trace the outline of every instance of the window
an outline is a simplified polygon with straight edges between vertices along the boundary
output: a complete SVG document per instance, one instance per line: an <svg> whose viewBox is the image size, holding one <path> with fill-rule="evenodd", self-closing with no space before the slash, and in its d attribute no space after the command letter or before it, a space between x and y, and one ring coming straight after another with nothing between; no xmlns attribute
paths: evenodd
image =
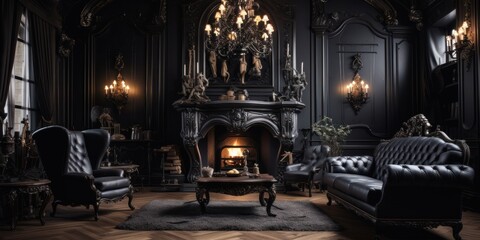
<svg viewBox="0 0 480 240"><path fill-rule="evenodd" d="M29 31L28 16L26 11L22 16L17 40L14 64L12 71L12 76L9 93L5 110L8 114L9 127L13 127L13 132L17 131L21 131L23 126L22 122L24 118L29 118L30 128L31 130L33 125L36 121L36 113L37 111L34 99L34 95L35 83L33 75L32 50Z"/></svg>

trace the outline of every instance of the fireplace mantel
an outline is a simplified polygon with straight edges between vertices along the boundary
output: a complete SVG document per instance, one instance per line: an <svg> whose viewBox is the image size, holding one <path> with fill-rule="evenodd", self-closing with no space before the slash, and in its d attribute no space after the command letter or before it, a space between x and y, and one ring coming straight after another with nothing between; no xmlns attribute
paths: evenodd
<svg viewBox="0 0 480 240"><path fill-rule="evenodd" d="M251 126L263 126L271 133L273 137L279 139L281 144L278 153L279 155L285 151L291 151L295 140L298 135L297 124L297 115L305 106L303 103L295 101L272 102L251 100L242 101L236 100L227 100L223 101L214 101L203 103L178 103L173 105L176 110L181 112L182 128L180 133L190 161L190 168L187 177L187 181L194 182L201 175L202 161L198 145L198 141L206 136L209 130L218 125L225 125L229 131L236 132L246 132Z"/></svg>

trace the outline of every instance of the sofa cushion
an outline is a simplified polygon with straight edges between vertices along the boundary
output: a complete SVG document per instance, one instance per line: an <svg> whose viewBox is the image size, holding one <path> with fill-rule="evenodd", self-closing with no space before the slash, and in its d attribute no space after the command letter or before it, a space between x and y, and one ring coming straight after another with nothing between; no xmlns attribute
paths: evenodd
<svg viewBox="0 0 480 240"><path fill-rule="evenodd" d="M306 181L308 178L310 174L310 171L305 171L299 170L301 171L293 171L285 172L284 175L284 180L287 181Z"/></svg>
<svg viewBox="0 0 480 240"><path fill-rule="evenodd" d="M94 183L97 189L103 192L104 191L115 189L124 188L128 188L130 184L130 180L128 178L122 177L115 176L111 177L101 177L95 178Z"/></svg>
<svg viewBox="0 0 480 240"><path fill-rule="evenodd" d="M377 179L382 179L386 173L386 167L390 164L430 165L463 163L463 154L459 146L452 143L448 143L441 139L436 137L407 137L405 138L395 138L389 141L379 144L376 149L375 154L374 168L372 176Z"/></svg>
<svg viewBox="0 0 480 240"><path fill-rule="evenodd" d="M367 176L352 174L326 174L324 181L328 185L328 189L334 188L335 189L351 196L362 201L366 202L371 205L376 205L379 201L382 194L382 190L383 182L379 180Z"/></svg>

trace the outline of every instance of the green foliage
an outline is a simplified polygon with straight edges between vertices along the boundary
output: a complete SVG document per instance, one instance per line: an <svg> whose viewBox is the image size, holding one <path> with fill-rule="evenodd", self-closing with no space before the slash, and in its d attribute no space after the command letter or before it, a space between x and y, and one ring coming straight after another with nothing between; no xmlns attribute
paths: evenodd
<svg viewBox="0 0 480 240"><path fill-rule="evenodd" d="M340 125L336 127L333 123L332 119L328 117L324 117L324 118L312 124L312 131L320 137L326 145L330 146L331 150L331 155L336 156L341 155L342 149L341 151L340 142L344 141L351 131L348 125Z"/></svg>

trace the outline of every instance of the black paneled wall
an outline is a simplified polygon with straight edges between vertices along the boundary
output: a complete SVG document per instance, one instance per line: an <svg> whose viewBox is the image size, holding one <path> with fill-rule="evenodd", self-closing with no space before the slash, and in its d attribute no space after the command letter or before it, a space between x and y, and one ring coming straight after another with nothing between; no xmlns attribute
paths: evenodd
<svg viewBox="0 0 480 240"><path fill-rule="evenodd" d="M314 0L284 0L285 6L258 1L268 9L274 9L272 13L277 21L275 50L273 62L274 76L272 89L281 90L283 82L279 73L284 61L286 42L290 42L292 56L297 67L304 61L308 84L302 101L307 105L299 117L299 128L306 128L325 115L333 118L335 123L354 124L363 124L371 129L375 134L388 138L399 128L401 123L416 112L416 89L418 81L415 71L416 37L417 31L412 23L398 18L398 24L393 25L386 22L383 9L379 8L378 1L343 0L322 2ZM111 83L116 74L114 66L115 57L120 53L124 54L125 67L122 73L131 88L129 99L121 114L115 116L125 129L135 124L154 131L154 137L166 144L181 144L180 131L180 116L170 105L180 97L182 67L189 41L184 33L185 5L205 0L198 0L113 1L94 9L91 4L99 1L84 1L73 4L63 3L64 31L76 40L73 54L62 62L68 94L59 100L66 104L70 112L63 121L68 127L78 129L93 127L90 117L90 110L94 105L111 106L104 100L104 86ZM370 86L369 100L356 115L346 100L346 85L352 80L354 73L351 67L352 56L358 53L362 56L363 66L359 73ZM92 11L91 25L82 26L79 19L84 11ZM407 15L407 7L391 6L396 8L397 15ZM196 26L196 41L200 42L204 27ZM282 12L275 9L294 9L283 17ZM363 139L362 134L355 134L356 139ZM300 147L300 138L297 138L296 149ZM197 10L196 14L204 14L204 10ZM194 4L201 7L206 4ZM202 62L199 66L207 66Z"/></svg>

